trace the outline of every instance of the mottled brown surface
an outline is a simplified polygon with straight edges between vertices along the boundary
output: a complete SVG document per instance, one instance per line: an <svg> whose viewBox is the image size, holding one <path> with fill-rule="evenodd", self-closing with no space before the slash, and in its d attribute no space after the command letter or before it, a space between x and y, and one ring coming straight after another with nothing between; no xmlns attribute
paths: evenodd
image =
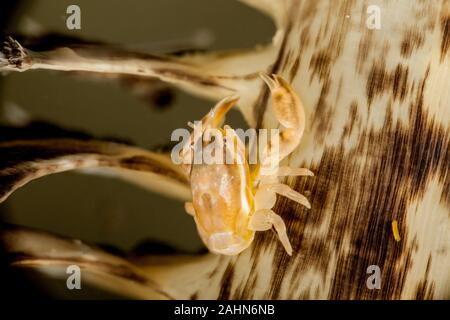
<svg viewBox="0 0 450 320"><path fill-rule="evenodd" d="M303 98L311 94L317 97L315 105L310 105L309 122L311 148L321 156L319 161L305 160L295 164L311 168L316 178L291 181L296 190L306 193L312 202L312 208L310 212L285 199L279 199L276 209L286 221L295 253L291 259L278 248L271 259L272 270L265 289L254 291L256 280L264 270L257 267L265 258L255 252L276 247L276 234L262 234L257 236L248 267L253 270L243 283L237 280L236 273L242 258L232 259L222 276L221 298L309 299L314 298L343 299L397 299L409 297L419 299L450 298L450 287L436 294L436 285L447 286L450 267L448 252L450 244L443 235L439 235L438 226L430 226L437 232L422 236L436 239L436 247L423 249L424 245L409 225L408 215L412 214L411 206L423 201L433 184L442 187L440 209L431 207L419 213L423 224L434 223L426 215L441 214L450 220L449 188L450 170L450 136L449 121L436 117L440 112L445 119L445 107L450 108L448 99L439 106L431 93L435 84L430 82L430 75L443 71L448 85L448 18L437 18L449 8L445 1L430 3L411 2L411 11L421 11L421 17L416 21L410 20L384 25L384 30L367 30L363 24L359 26L354 24L358 11L367 4L363 1L337 1L325 6L325 1L318 4L322 9L337 12L333 18L319 21L320 27L310 30L312 21L299 18L287 28L277 59L270 71L290 75ZM369 290L366 286L368 265L378 265L382 272L382 290ZM255 113L261 120L267 105L268 94L264 90L255 104ZM402 241L396 242L392 234L391 226L392 220L398 220ZM312 6L302 2L297 17L311 17ZM437 271L440 275L430 276L435 256L445 262ZM436 60L430 52L430 46L440 46L441 61ZM346 69L337 71L340 61L345 55L350 61ZM420 273L413 269L413 264L421 264L420 259L425 259L426 268ZM292 41L300 34L302 39L316 39L311 42L302 41L301 49ZM342 92L343 83L356 83L351 91ZM433 43L432 35L443 33L439 43ZM306 286L311 276L308 272L321 279ZM338 128L343 132L339 139L331 133ZM319 90L310 90L307 86L319 83ZM394 7L382 5L384 12ZM434 91L435 95L443 95L445 91ZM367 115L375 118L368 122ZM408 116L401 120L399 114ZM377 130L372 126L378 122ZM352 75L354 69L359 75ZM443 225L449 226L448 219ZM422 24L428 29L426 34Z"/></svg>

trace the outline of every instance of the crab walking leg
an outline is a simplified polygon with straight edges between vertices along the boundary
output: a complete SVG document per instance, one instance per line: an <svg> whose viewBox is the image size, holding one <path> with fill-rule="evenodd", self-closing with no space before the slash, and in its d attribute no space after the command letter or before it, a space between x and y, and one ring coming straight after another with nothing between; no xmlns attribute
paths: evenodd
<svg viewBox="0 0 450 320"><path fill-rule="evenodd" d="M264 188L260 186L256 192L254 199L255 205L255 210L265 209L269 209L273 208L276 202L277 197L275 192L267 188Z"/></svg>
<svg viewBox="0 0 450 320"><path fill-rule="evenodd" d="M288 238L285 224L282 218L278 215L271 209L260 209L255 212L252 216L249 223L249 229L256 231L264 231L269 230L273 226L277 233L280 241L289 255L292 255L292 247Z"/></svg>
<svg viewBox="0 0 450 320"><path fill-rule="evenodd" d="M311 206L311 205L307 199L307 198L290 187L288 185L280 183L276 183L272 184L266 184L259 187L263 189L269 190L288 198L299 203L303 205L310 210Z"/></svg>

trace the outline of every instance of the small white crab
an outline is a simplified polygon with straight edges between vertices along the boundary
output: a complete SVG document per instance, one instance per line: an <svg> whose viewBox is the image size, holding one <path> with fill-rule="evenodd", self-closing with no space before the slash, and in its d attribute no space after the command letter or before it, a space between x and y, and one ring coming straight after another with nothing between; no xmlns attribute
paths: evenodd
<svg viewBox="0 0 450 320"><path fill-rule="evenodd" d="M310 208L308 200L302 195L285 184L279 182L278 176L313 176L312 172L306 168L282 167L276 167L269 173L262 173L260 169L268 160L263 158L258 165L251 169L246 159L245 146L236 134L229 126L225 126L227 134L231 131L234 141L233 145L237 146L235 157L245 160L238 164L197 164L190 162L185 168L190 181L192 193L192 202L185 202L185 210L194 217L198 231L203 241L210 251L218 254L233 255L239 254L251 244L254 238L255 231L266 231L274 227L282 244L288 254L292 255L292 247L287 236L285 222L272 209L276 201L276 193L284 196ZM305 113L301 102L299 98L286 81L277 75L259 74L270 89L273 112L281 125L279 137L279 153L277 163L293 151L299 145L305 126ZM220 125L227 113L239 98L234 95L221 100L202 120L202 134L208 128L216 128L220 130ZM203 135L201 144L209 143L209 139ZM229 143L223 143L223 152L227 152ZM190 143L195 142L194 133L192 133ZM265 150L262 154L268 156L271 150ZM189 156L185 152L181 158ZM267 149L272 148L269 142Z"/></svg>

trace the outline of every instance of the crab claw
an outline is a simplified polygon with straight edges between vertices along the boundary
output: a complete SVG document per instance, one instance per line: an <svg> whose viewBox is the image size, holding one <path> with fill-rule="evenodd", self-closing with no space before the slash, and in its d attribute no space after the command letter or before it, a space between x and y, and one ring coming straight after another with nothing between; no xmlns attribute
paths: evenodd
<svg viewBox="0 0 450 320"><path fill-rule="evenodd" d="M292 152L299 144L305 128L305 114L302 102L288 82L281 77L275 74L269 75L265 73L259 73L262 80L266 83L270 90L272 102L272 107L275 117L283 127L279 135L279 159L272 159L269 155L272 151L267 148L266 149L264 154L265 160L278 162Z"/></svg>
<svg viewBox="0 0 450 320"><path fill-rule="evenodd" d="M259 75L261 79L265 82L271 91L275 90L279 85L276 81L275 75L273 74L269 76L267 73L261 72L260 71Z"/></svg>
<svg viewBox="0 0 450 320"><path fill-rule="evenodd" d="M299 129L303 127L305 119L305 116L303 106L297 95L288 82L281 77L275 74L269 75L264 73L260 73L260 76L270 89L273 103L272 106L274 112L277 119L284 127L292 129Z"/></svg>
<svg viewBox="0 0 450 320"><path fill-rule="evenodd" d="M209 124L215 128L219 127L221 123L225 117L226 113L233 107L240 98L238 95L234 94L226 97L218 102L211 110L202 120L203 124Z"/></svg>

